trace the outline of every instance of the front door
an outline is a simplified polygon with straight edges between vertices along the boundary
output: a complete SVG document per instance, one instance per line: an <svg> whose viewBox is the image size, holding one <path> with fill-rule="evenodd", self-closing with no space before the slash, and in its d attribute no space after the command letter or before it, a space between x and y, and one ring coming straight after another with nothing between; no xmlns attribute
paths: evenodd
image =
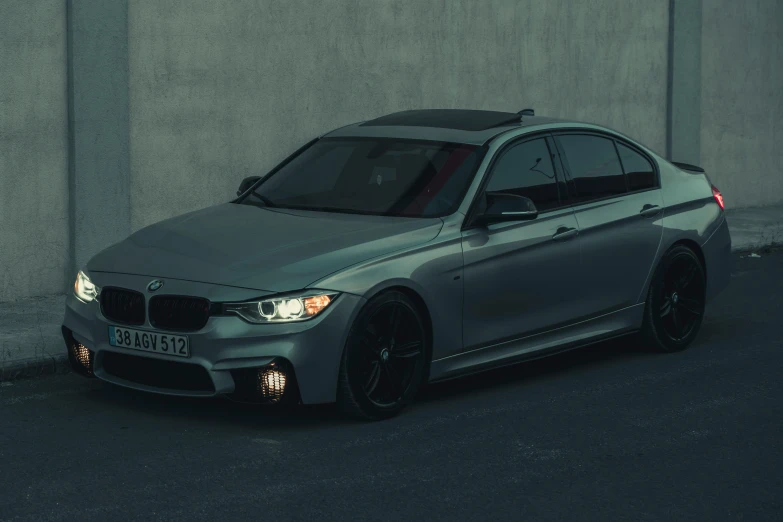
<svg viewBox="0 0 783 522"><path fill-rule="evenodd" d="M580 259L578 226L573 211L560 196L556 174L553 167L554 145L541 137L513 143L500 151L488 175L489 179L483 191L499 191L513 193L531 198L539 211L539 216L533 220L492 224L486 227L475 227L464 230L462 240L464 264L463 347L468 351L542 331L570 322L576 314L571 295L576 284Z"/></svg>

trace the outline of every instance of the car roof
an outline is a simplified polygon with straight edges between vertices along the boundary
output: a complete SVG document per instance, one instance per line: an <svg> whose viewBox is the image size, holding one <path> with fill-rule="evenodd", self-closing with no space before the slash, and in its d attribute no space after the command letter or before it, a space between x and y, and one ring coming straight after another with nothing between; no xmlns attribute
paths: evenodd
<svg viewBox="0 0 783 522"><path fill-rule="evenodd" d="M374 119L345 126L325 134L321 138L376 137L385 137L434 141L478 145L483 145L498 135L514 129L550 123L563 123L565 120L532 116L525 114L496 111L457 109L423 109L398 112L382 116Z"/></svg>

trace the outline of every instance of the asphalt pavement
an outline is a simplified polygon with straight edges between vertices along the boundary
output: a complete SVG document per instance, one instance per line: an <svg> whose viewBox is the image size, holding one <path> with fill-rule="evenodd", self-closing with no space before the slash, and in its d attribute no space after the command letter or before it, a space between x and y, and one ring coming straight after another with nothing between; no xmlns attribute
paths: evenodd
<svg viewBox="0 0 783 522"><path fill-rule="evenodd" d="M133 392L71 375L55 375L33 380L0 383L0 520L68 521L175 520L406 520L499 521L503 520L656 521L781 520L783 516L783 340L783 251L762 253L760 258L735 255L731 286L709 307L700 336L687 352L662 355L640 351L629 337L562 355L428 387L415 405L393 420L372 424L344 421L331 406L299 407L289 411L275 411L218 400L185 400Z"/></svg>

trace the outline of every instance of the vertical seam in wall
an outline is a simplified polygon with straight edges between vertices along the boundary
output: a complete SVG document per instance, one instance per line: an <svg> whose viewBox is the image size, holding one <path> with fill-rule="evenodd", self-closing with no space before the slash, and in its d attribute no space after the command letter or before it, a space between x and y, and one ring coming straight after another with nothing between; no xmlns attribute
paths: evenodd
<svg viewBox="0 0 783 522"><path fill-rule="evenodd" d="M125 234L128 235L132 232L132 215L133 209L132 205L131 152L131 120L132 114L130 105L131 93L131 88L130 45L131 41L130 34L130 0L125 0L125 22L126 42L125 65L126 73L125 80L126 84L125 95L126 124L125 131L126 173L125 180L126 185L127 215Z"/></svg>
<svg viewBox="0 0 783 522"><path fill-rule="evenodd" d="M669 0L669 20L668 35L667 64L666 118L666 141L665 150L666 158L672 160L673 120L673 100L674 60L674 28L675 18L674 13L676 0Z"/></svg>
<svg viewBox="0 0 783 522"><path fill-rule="evenodd" d="M696 47L694 52L698 55L698 66L695 70L697 84L696 99L698 100L696 117L698 120L697 133L694 138L697 144L698 148L694 156L700 166L703 164L701 157L701 141L702 119L702 51L703 29L703 0L698 0L698 39L695 43Z"/></svg>
<svg viewBox="0 0 783 522"><path fill-rule="evenodd" d="M70 281L76 270L75 236L76 230L75 218L76 214L75 203L76 198L75 159L75 121L74 92L73 35L72 16L73 0L66 0L66 78L67 122L68 192L68 230L69 235L68 248L69 261L66 263L65 286L64 290L67 291Z"/></svg>

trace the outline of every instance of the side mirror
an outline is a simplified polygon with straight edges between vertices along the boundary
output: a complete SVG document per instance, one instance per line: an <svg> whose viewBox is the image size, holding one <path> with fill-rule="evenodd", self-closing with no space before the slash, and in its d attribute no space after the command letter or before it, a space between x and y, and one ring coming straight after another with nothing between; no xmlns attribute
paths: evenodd
<svg viewBox="0 0 783 522"><path fill-rule="evenodd" d="M486 192L486 209L474 219L474 224L485 226L493 223L536 219L538 212L532 200L524 196L502 192Z"/></svg>
<svg viewBox="0 0 783 522"><path fill-rule="evenodd" d="M237 196L239 196L245 192L256 182L260 179L260 176L251 176L243 179L241 183L237 192Z"/></svg>

